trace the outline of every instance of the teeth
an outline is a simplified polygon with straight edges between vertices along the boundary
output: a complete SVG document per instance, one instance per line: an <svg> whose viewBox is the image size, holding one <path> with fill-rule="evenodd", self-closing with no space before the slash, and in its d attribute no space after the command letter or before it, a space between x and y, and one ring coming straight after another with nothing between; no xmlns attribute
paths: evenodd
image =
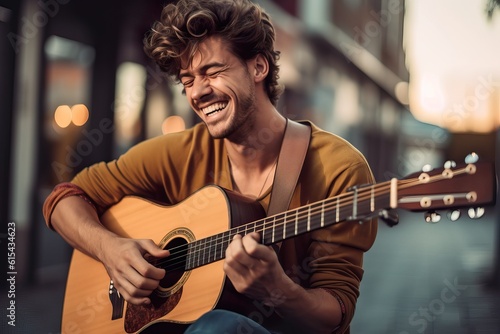
<svg viewBox="0 0 500 334"><path fill-rule="evenodd" d="M225 103L215 103L203 109L202 110L205 115L206 115L213 114L211 113L217 112L225 108L227 104Z"/></svg>

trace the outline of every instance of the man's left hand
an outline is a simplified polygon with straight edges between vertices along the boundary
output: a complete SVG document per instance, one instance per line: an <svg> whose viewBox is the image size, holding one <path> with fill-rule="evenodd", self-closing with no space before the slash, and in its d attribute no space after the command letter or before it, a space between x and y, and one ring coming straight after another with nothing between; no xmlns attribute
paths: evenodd
<svg viewBox="0 0 500 334"><path fill-rule="evenodd" d="M286 294L285 291L290 292L290 289L295 287L295 283L285 274L278 260L276 252L270 247L260 244L260 235L254 232L242 237L240 234L235 236L226 251L226 256L224 264L224 270L238 292L246 295L247 297L261 301L268 305L276 306L282 303Z"/></svg>

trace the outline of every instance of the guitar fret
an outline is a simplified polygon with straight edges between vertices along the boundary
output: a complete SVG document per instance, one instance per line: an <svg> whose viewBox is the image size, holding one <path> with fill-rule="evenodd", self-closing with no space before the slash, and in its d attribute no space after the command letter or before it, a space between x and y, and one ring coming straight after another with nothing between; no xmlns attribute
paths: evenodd
<svg viewBox="0 0 500 334"><path fill-rule="evenodd" d="M299 234L298 233L298 210L296 210L295 213L296 213L295 216L295 235Z"/></svg>
<svg viewBox="0 0 500 334"><path fill-rule="evenodd" d="M217 235L216 237L215 235L215 241L213 245L212 259L210 260L213 262L219 259L218 254L219 254L219 250L221 246L221 240L222 236L221 235Z"/></svg>
<svg viewBox="0 0 500 334"><path fill-rule="evenodd" d="M273 220L272 233L272 240L271 240L273 244L275 241L275 237L276 221L276 216L273 216Z"/></svg>
<svg viewBox="0 0 500 334"><path fill-rule="evenodd" d="M195 267L199 265L199 249L200 241L196 241L195 244L196 245L194 249L193 263L193 267Z"/></svg>
<svg viewBox="0 0 500 334"><path fill-rule="evenodd" d="M297 212L298 223L298 227L296 233L296 235L298 235L309 231L309 225L310 221L308 213L310 212L308 210L306 216L303 216L303 214L301 219L301 213L305 213L305 210L303 209L299 209Z"/></svg>
<svg viewBox="0 0 500 334"><path fill-rule="evenodd" d="M341 198L337 197L336 202L336 217L335 222L339 222L340 220L340 199Z"/></svg>
<svg viewBox="0 0 500 334"><path fill-rule="evenodd" d="M324 200L321 204L321 225L319 226L324 227Z"/></svg>
<svg viewBox="0 0 500 334"><path fill-rule="evenodd" d="M203 241L202 246L199 253L200 255L200 265L202 265L206 264L206 257L207 251L206 253L207 239L209 238L204 238Z"/></svg>
<svg viewBox="0 0 500 334"><path fill-rule="evenodd" d="M228 240L230 240L230 232L228 231L223 233L222 238L220 250L220 254L219 257L220 259L224 258L224 253L228 246L229 245Z"/></svg>
<svg viewBox="0 0 500 334"><path fill-rule="evenodd" d="M308 206L307 221L307 231L310 231L310 227L311 219L310 221L311 215L311 206Z"/></svg>
<svg viewBox="0 0 500 334"><path fill-rule="evenodd" d="M296 229L295 224L291 224L293 223L291 220L292 218L290 217L290 224L287 224L285 228L285 230L286 230L284 239L288 237L290 237L296 235L295 232Z"/></svg>
<svg viewBox="0 0 500 334"><path fill-rule="evenodd" d="M284 226L285 226L283 218L284 216L284 214L279 214L274 217L274 222L275 222L274 226L275 232L274 230L274 235L273 242L277 242L278 241L283 240Z"/></svg>
<svg viewBox="0 0 500 334"><path fill-rule="evenodd" d="M287 226L286 215L286 211L283 216L284 217L283 222L283 235L282 240L286 239L286 230Z"/></svg>
<svg viewBox="0 0 500 334"><path fill-rule="evenodd" d="M375 195L374 190L375 192L375 188L372 184L371 188L371 192L370 205L370 212L374 212L375 210Z"/></svg>
<svg viewBox="0 0 500 334"><path fill-rule="evenodd" d="M233 237L235 235L230 232L232 231L228 231L227 241L226 241L227 243L225 248L227 248L231 242L231 241ZM221 255L222 257L222 254Z"/></svg>
<svg viewBox="0 0 500 334"><path fill-rule="evenodd" d="M190 255L190 268L194 268L195 267L195 263L196 247L196 241L195 241L191 243L190 248L191 248Z"/></svg>
<svg viewBox="0 0 500 334"><path fill-rule="evenodd" d="M205 253L203 251L206 245L206 239L202 239L200 243L200 248L198 252L198 266L200 266L204 264L204 259L203 257Z"/></svg>
<svg viewBox="0 0 500 334"><path fill-rule="evenodd" d="M262 227L261 238L261 243L265 245L267 240L266 231L267 233L266 224L266 219L264 219L264 222Z"/></svg>
<svg viewBox="0 0 500 334"><path fill-rule="evenodd" d="M191 262L192 258L192 243L188 243L190 244L187 244L187 248L186 265L186 270L188 270L192 268Z"/></svg>
<svg viewBox="0 0 500 334"><path fill-rule="evenodd" d="M270 231L268 227L266 226L268 226L267 221L268 223L268 218L264 218L266 219L260 220L255 222L255 231L257 232L261 231L261 243L265 245L266 245L269 239L269 235Z"/></svg>
<svg viewBox="0 0 500 334"><path fill-rule="evenodd" d="M213 236L211 236L207 238L208 248L208 252L205 254L207 255L205 261L205 263L208 263L210 261L211 253L212 244Z"/></svg>
<svg viewBox="0 0 500 334"><path fill-rule="evenodd" d="M355 220L357 216L358 196L358 190L356 187L353 191L352 211L352 215L351 219L354 220Z"/></svg>
<svg viewBox="0 0 500 334"><path fill-rule="evenodd" d="M195 268L196 264L196 257L198 254L199 250L198 245L199 245L199 241L195 241L194 243L193 252L192 261L192 265L191 263L192 268Z"/></svg>
<svg viewBox="0 0 500 334"><path fill-rule="evenodd" d="M216 259L217 249L218 241L218 237L217 235L212 238L211 251L212 249L212 257L211 261L215 261Z"/></svg>

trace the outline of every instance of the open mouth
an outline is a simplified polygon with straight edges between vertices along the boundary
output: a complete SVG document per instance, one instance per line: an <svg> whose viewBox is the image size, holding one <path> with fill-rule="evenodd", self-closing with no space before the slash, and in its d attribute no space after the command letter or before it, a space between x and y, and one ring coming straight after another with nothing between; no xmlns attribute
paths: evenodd
<svg viewBox="0 0 500 334"><path fill-rule="evenodd" d="M209 117L214 115L226 108L227 104L228 103L224 103L218 102L219 103L215 103L205 108L202 108L202 112L207 116Z"/></svg>

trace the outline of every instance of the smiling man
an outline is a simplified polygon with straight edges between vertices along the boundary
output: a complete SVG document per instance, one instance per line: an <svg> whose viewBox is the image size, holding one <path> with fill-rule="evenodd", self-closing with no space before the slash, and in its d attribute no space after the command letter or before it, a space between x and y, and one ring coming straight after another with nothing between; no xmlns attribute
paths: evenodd
<svg viewBox="0 0 500 334"><path fill-rule="evenodd" d="M168 259L170 252L159 247L151 240L126 238L110 231L100 223L100 215L127 195L135 195L167 204L178 204L204 186L212 184L228 189L260 203L264 209L268 209L275 174L284 134L290 121L277 112L276 104L282 90L278 83L278 53L274 48L275 32L269 17L260 7L247 0L181 0L175 4L168 4L144 40L146 52L164 72L182 84L189 104L202 121L188 130L151 139L139 144L114 161L98 163L82 171L71 182L57 185L44 204L44 213L47 223L75 248L103 263L115 287L128 303L135 305L150 305L152 293L167 273L146 260L151 257ZM255 232L235 235L226 250L223 269L237 298L223 308L208 312L187 328L187 333L348 333L356 302L363 273L362 264L363 255L373 244L376 234L376 220L361 223L341 223L306 233L283 241L277 249L260 244L261 235ZM303 120L302 124L312 130L305 160L289 208L296 208L341 194L351 186L373 182L372 174L366 161L359 151L338 136L322 130L310 122ZM208 220L200 222L208 227L216 222Z"/></svg>

